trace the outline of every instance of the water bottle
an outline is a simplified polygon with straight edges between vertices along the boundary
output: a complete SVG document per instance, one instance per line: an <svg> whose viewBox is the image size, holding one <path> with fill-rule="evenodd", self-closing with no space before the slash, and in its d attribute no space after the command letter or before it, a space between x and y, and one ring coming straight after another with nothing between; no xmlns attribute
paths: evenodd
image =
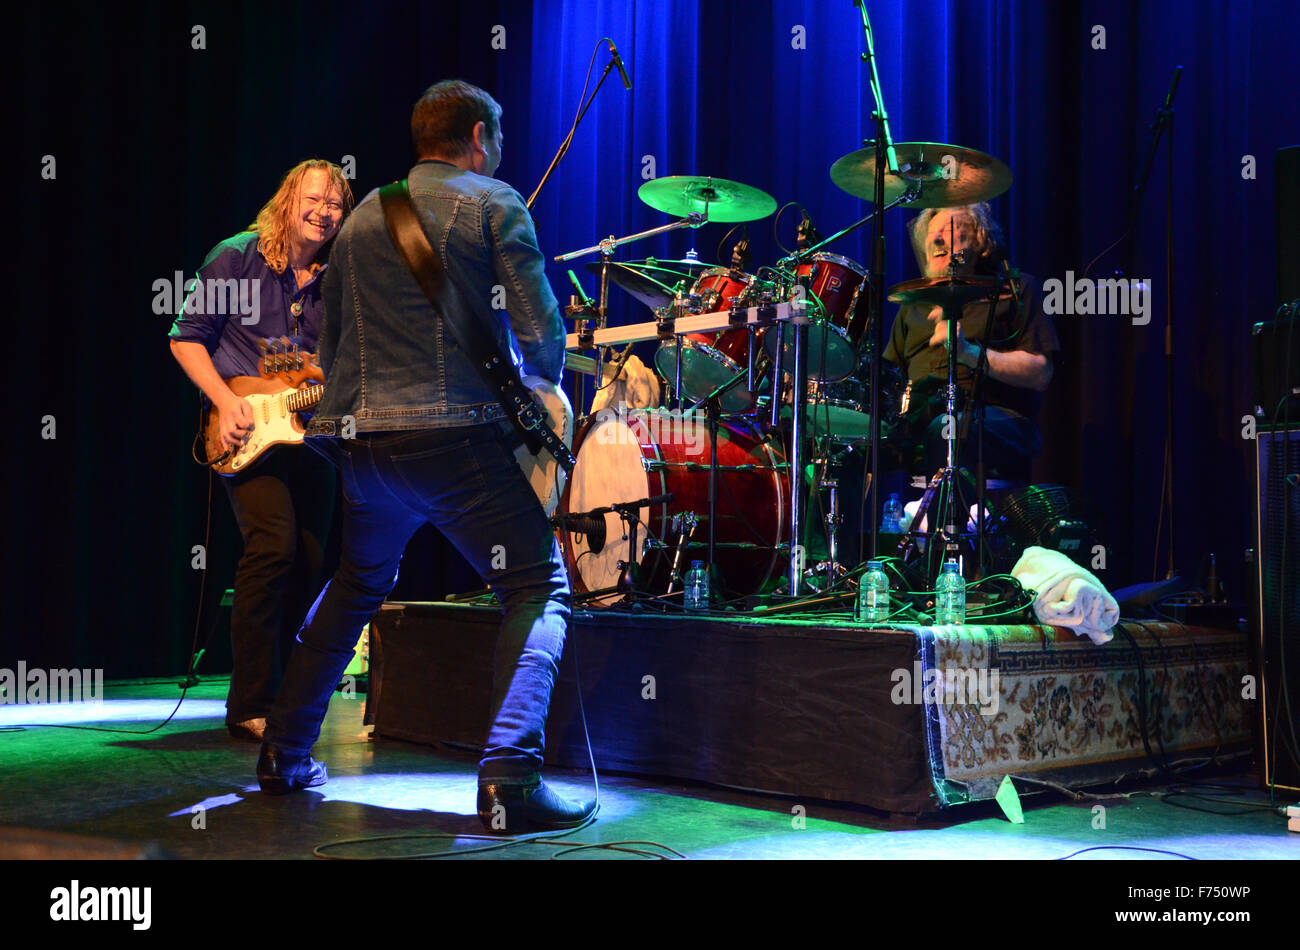
<svg viewBox="0 0 1300 950"><path fill-rule="evenodd" d="M965 624L966 605L965 586L957 560L949 560L944 563L941 574L936 585L935 618L935 625Z"/></svg>
<svg viewBox="0 0 1300 950"><path fill-rule="evenodd" d="M881 529L885 533L901 533L902 529L900 525L903 509L898 493L893 493L889 497L884 506Z"/></svg>
<svg viewBox="0 0 1300 950"><path fill-rule="evenodd" d="M709 583L709 576L701 560L694 560L685 580L684 597L684 607L688 610L703 610L708 609L710 600Z"/></svg>
<svg viewBox="0 0 1300 950"><path fill-rule="evenodd" d="M859 583L859 593L857 602L856 621L868 623L882 623L890 617L890 604L889 581L883 570L883 560L871 560L868 564L868 570Z"/></svg>

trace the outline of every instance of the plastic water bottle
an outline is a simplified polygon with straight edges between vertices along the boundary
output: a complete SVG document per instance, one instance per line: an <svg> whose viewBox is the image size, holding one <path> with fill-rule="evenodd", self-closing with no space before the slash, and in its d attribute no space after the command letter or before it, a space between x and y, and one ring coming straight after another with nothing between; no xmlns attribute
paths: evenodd
<svg viewBox="0 0 1300 950"><path fill-rule="evenodd" d="M708 609L710 600L709 576L701 560L694 560L685 580L684 597L684 607L688 610L703 610Z"/></svg>
<svg viewBox="0 0 1300 950"><path fill-rule="evenodd" d="M890 599L889 580L883 569L883 561L871 560L868 564L868 569L860 581L856 615L856 621L868 623L878 623L886 621L890 615Z"/></svg>
<svg viewBox="0 0 1300 950"><path fill-rule="evenodd" d="M957 560L949 560L944 563L941 574L936 585L935 618L935 625L965 624L966 606L965 584Z"/></svg>
<svg viewBox="0 0 1300 950"><path fill-rule="evenodd" d="M901 521L903 508L898 493L892 493L884 505L881 527L881 531L885 533L901 533L900 521Z"/></svg>

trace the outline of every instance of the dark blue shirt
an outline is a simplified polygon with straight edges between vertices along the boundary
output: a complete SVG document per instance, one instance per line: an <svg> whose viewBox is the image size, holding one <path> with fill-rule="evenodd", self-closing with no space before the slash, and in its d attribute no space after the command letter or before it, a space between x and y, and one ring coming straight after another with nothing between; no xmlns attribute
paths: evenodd
<svg viewBox="0 0 1300 950"><path fill-rule="evenodd" d="M218 373L223 378L258 375L259 340L287 336L309 351L315 352L323 314L320 290L322 268L300 289L291 267L276 275L258 249L258 232L244 231L213 247L198 272L198 284L191 288L169 335L174 340L204 344Z"/></svg>

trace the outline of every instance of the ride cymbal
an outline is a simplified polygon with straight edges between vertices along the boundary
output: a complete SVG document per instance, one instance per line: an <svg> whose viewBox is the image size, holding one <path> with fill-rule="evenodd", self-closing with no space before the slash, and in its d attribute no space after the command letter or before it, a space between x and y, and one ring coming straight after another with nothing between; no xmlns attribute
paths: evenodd
<svg viewBox="0 0 1300 950"><path fill-rule="evenodd" d="M973 149L938 143L915 142L894 144L900 173L885 175L885 199L887 204L903 195L911 184L920 183L922 193L918 199L902 203L904 207L925 208L957 207L988 200L1005 192L1012 185L1012 175L1008 167L998 159ZM872 146L842 156L830 167L830 175L835 185L850 194L868 201L875 201L876 150Z"/></svg>

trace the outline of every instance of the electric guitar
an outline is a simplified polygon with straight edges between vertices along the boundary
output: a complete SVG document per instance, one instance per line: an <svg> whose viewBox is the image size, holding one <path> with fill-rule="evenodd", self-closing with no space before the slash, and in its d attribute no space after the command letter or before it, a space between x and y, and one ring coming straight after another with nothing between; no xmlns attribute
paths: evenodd
<svg viewBox="0 0 1300 950"><path fill-rule="evenodd" d="M266 451L276 445L302 443L304 427L298 413L313 408L323 395L324 375L315 354L300 349L286 337L277 341L263 340L259 342L263 354L259 362L259 376L236 376L224 380L231 391L247 400L252 407L253 427L239 446L231 448L222 441L218 412L209 405L204 424L204 443L208 463L219 475L232 476L240 473L262 458Z"/></svg>
<svg viewBox="0 0 1300 950"><path fill-rule="evenodd" d="M259 362L260 376L236 376L225 380L231 391L247 400L253 409L254 425L241 445L232 449L221 438L218 412L210 406L204 425L204 443L209 466L223 476L234 476L254 465L272 446L301 444L305 426L298 414L317 406L324 392L324 376L316 355L300 349L285 337L278 341L262 341L263 355ZM557 509L567 478L567 472L544 447L535 454L521 444L513 455L549 518ZM523 381L546 416L547 426L567 445L572 446L574 423L572 405L561 387L538 377L526 376ZM576 365L582 357L571 357L570 367L586 372L586 365Z"/></svg>

